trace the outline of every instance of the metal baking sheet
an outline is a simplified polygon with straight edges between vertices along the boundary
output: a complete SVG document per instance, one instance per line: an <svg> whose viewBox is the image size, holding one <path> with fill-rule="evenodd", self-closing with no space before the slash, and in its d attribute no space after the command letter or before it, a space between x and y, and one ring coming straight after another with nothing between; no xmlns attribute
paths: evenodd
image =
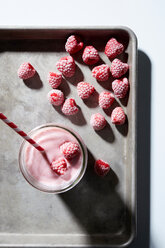
<svg viewBox="0 0 165 248"><path fill-rule="evenodd" d="M23 139L0 121L0 164L1 168L0 177L0 247L69 247L124 246L131 242L136 232L136 82L136 70L137 44L135 34L129 29L124 27L76 28L66 28L0 28L0 107L3 112L20 127L27 132L39 125L52 122L65 125L74 129L81 135L87 146L89 154L88 168L84 177L78 185L67 193L56 195L43 193L30 186L24 179L19 170L18 163L18 152ZM104 46L110 37L115 37L126 46L126 51L118 57L130 65L129 75L130 87L129 97L121 101L116 100L113 106L121 105L127 115L127 121L125 125L118 127L111 124L110 117L111 110L104 112L97 104L98 93L105 89L111 90L112 77L108 82L98 83L91 75L92 67L84 64L81 59L82 51L74 55L77 67L75 76L69 79L65 79L59 88L64 91L65 97L74 97L81 110L76 116L67 118L61 112L60 108L54 108L48 103L46 95L51 89L47 82L47 75L49 71L56 71L55 63L61 57L66 55L64 45L67 37L73 33L79 34L84 41L85 45L92 45L97 48L101 57L100 63L104 62L110 65L111 61L104 55ZM93 83L97 91L89 100L83 101L78 97L76 90L76 84L82 80ZM25 61L30 61L37 71L37 76L24 82L17 77L18 66ZM91 113L101 112L106 118L108 124L104 130L96 132L90 127L89 122ZM111 172L104 178L98 177L93 171L94 160L101 158L111 163Z"/></svg>

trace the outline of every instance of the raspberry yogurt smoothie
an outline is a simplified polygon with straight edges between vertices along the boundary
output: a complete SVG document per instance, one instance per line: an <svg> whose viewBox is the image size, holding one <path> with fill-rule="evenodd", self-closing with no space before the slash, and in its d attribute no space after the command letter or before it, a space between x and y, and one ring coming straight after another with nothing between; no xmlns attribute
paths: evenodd
<svg viewBox="0 0 165 248"><path fill-rule="evenodd" d="M66 191L74 187L80 180L84 174L86 169L87 163L87 150L85 145L80 136L72 130L59 125L53 124L46 124L33 129L28 135L33 139L46 150L44 155L27 142L25 140L22 144L19 155L19 163L21 171L26 180L33 186L38 189L50 193L61 193ZM78 147L78 152L74 157L70 159L62 150L63 144L67 144L67 142L70 142ZM59 159L63 161L66 167L65 170L60 170L61 174L56 170L52 167L53 161L60 166L62 165L58 163Z"/></svg>

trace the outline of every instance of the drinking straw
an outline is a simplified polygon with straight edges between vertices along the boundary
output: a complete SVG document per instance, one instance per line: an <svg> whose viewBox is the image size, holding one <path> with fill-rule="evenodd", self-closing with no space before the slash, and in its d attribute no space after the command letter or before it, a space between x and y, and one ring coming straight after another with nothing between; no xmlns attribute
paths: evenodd
<svg viewBox="0 0 165 248"><path fill-rule="evenodd" d="M24 132L17 127L14 123L7 119L7 118L4 114L0 112L0 118L3 122L9 126L22 137L32 145L39 151L43 153L45 152L43 148L32 139Z"/></svg>

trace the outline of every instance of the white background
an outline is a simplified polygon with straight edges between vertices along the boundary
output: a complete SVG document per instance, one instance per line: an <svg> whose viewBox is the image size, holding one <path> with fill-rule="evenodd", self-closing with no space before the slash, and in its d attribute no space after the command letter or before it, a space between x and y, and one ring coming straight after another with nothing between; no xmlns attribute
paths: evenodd
<svg viewBox="0 0 165 248"><path fill-rule="evenodd" d="M150 202L150 247L155 248L165 248L165 229L164 225L165 221L165 153L164 143L165 137L164 131L165 115L164 105L165 85L165 76L164 78L165 66L164 58L165 52L165 1L161 0L107 0L97 0L93 1L87 0L57 0L59 1L48 0L44 1L40 0L28 0L24 1L18 0L0 0L0 25L43 26L83 26L122 25L130 27L134 31L138 38L138 48L144 52L150 59L152 68L151 73L151 133L151 161ZM142 227L138 229L138 236L139 242L135 241L131 247L148 248L149 246L144 242L149 232ZM140 177L137 181L140 182ZM141 207L143 206L143 201Z"/></svg>

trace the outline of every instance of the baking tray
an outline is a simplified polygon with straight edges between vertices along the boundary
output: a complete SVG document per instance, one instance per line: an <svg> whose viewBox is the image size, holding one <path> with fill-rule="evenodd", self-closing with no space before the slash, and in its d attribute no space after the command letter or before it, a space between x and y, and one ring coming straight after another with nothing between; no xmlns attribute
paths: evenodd
<svg viewBox="0 0 165 248"><path fill-rule="evenodd" d="M136 74L137 44L136 37L130 29L123 27L58 28L22 28L0 28L0 89L1 111L27 132L39 125L49 122L61 123L76 130L83 138L87 146L89 154L88 168L84 177L78 185L67 193L56 195L43 193L33 188L25 181L18 168L18 152L22 139L4 124L0 122L0 164L1 168L0 179L0 247L69 247L81 247L126 246L131 242L136 232L136 82ZM104 89L111 90L112 77L108 82L98 83L91 75L92 67L83 64L81 57L82 51L73 56L76 61L77 67L75 76L69 79L64 79L60 87L64 92L66 97L74 96L81 109L77 115L72 117L65 117L61 112L60 108L53 108L47 101L46 96L50 89L47 80L48 71L56 71L55 62L61 57L66 55L64 45L67 37L73 33L79 34L84 41L85 45L92 45L98 49L101 57L100 63L111 63L104 53L104 46L110 37L115 37L127 47L124 53L118 57L124 61L128 61L130 68L128 76L130 83L129 97L121 101L117 100L113 106L122 105L127 116L127 121L125 125L118 127L111 124L110 117L111 110L105 112L98 107L97 101L98 93ZM97 91L91 98L83 102L76 94L76 84L82 80L93 83ZM17 77L17 70L20 64L28 60L36 69L38 73L35 77L24 82ZM96 132L90 127L89 122L91 114L99 111L106 117L108 124L104 130ZM111 163L111 172L104 178L98 177L93 171L94 160L100 158Z"/></svg>

